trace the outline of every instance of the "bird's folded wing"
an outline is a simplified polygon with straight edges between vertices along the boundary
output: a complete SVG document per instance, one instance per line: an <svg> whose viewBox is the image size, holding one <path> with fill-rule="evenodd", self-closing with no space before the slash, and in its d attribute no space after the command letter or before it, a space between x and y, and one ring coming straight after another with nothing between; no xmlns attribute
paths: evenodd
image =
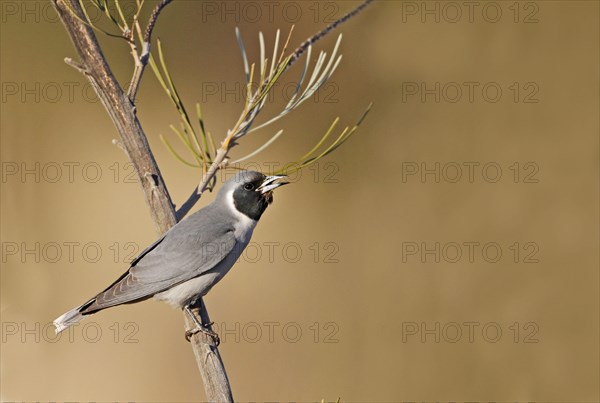
<svg viewBox="0 0 600 403"><path fill-rule="evenodd" d="M121 304L147 298L200 275L210 270L229 255L236 246L236 241L233 230L223 225L213 225L210 239L206 233L195 228L184 228L194 222L181 222L177 232L171 231L148 248L134 260L129 270L119 279L103 292L97 295L93 303L84 308L84 312L91 312Z"/></svg>

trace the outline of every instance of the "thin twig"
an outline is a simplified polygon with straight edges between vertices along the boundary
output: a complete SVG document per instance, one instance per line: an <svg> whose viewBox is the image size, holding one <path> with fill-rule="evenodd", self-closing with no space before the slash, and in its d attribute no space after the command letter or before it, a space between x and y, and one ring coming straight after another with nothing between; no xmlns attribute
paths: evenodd
<svg viewBox="0 0 600 403"><path fill-rule="evenodd" d="M84 75L88 74L88 71L86 67L80 63L79 63L68 57L64 57L64 62L68 65L74 68Z"/></svg>
<svg viewBox="0 0 600 403"><path fill-rule="evenodd" d="M150 56L151 46L151 37L154 27L161 12L166 6L172 2L172 0L162 0L154 9L151 15L143 37L142 50L138 57L138 55L134 45L132 45L133 49L134 59L135 64L133 76L127 94L132 103L134 102L141 80L141 78L147 65ZM135 22L139 30L139 24L137 20Z"/></svg>
<svg viewBox="0 0 600 403"><path fill-rule="evenodd" d="M144 34L144 42L149 43L151 40L151 35L159 15L161 12L172 0L162 0L155 8L152 13L149 20L147 27Z"/></svg>
<svg viewBox="0 0 600 403"><path fill-rule="evenodd" d="M358 14L370 4L374 0L364 0L361 4L351 11L339 19L332 23L322 30L306 40L294 51L290 60L288 63L287 68L291 67L300 57L306 50L310 46L328 34L328 33Z"/></svg>

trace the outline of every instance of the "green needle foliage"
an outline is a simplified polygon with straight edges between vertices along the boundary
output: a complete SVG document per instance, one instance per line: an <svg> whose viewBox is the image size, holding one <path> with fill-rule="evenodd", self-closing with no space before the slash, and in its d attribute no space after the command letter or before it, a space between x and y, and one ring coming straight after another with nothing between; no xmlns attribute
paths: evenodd
<svg viewBox="0 0 600 403"><path fill-rule="evenodd" d="M262 111L270 93L287 70L292 54L285 55L293 27L283 47L279 50L280 30L277 31L271 59L266 58L266 49L263 33L259 33L260 56L258 73L256 73L256 63L249 63L245 46L238 28L236 34L243 61L247 90L244 106L239 118L233 127L228 132L221 145L228 150L235 145L239 139L255 131L266 128L298 108L328 81L340 63L342 56L337 55L343 35L339 36L330 56L325 51L321 51L309 75L312 46L308 47L303 70L295 86L295 90L285 107L262 123L254 125L256 119ZM199 134L191 124L191 120L180 98L164 60L164 54L159 40L158 51L160 66L151 58L150 64L163 89L180 116L181 131L172 126L171 128L191 155L194 161L186 159L178 153L164 135L160 137L174 157L186 165L203 169L203 174L214 161L212 157L216 156L215 140L205 130L199 104L196 105L200 130ZM290 174L312 165L336 150L355 133L371 108L371 103L356 124L351 127L346 127L337 135L332 136L339 122L339 118L335 119L328 129L310 151L291 162L273 174ZM282 136L284 130L280 129L263 144L248 154L231 161L227 160L222 162L220 168L225 169L230 168L235 169L235 165L258 155Z"/></svg>
<svg viewBox="0 0 600 403"><path fill-rule="evenodd" d="M197 129L192 123L192 118L182 102L181 98L166 64L161 41L157 40L159 66L151 55L150 59L150 65L161 86L169 98L179 115L179 129L173 125L170 125L171 130L176 134L185 147L192 155L193 161L189 161L177 152L165 136L160 135L161 139L171 153L180 161L186 165L197 168L202 168L204 173L212 163L216 152L215 145L215 141L211 134L206 131L200 105L198 102L195 109L197 123Z"/></svg>
<svg viewBox="0 0 600 403"><path fill-rule="evenodd" d="M87 20L78 19L103 34L124 39L130 44L136 65L136 72L141 75L140 67L148 56L151 68L179 117L179 124L169 126L174 135L189 153L187 157L178 152L168 137L161 134L160 139L175 158L186 166L201 168L204 176L214 164L218 164L217 169L235 168L236 164L254 157L266 149L282 136L283 130L279 130L260 146L248 154L231 161L228 154L241 138L253 132L269 127L299 107L328 82L343 58L338 53L343 35L339 35L329 58L325 51L321 51L315 63L311 67L312 43L365 6L368 1L308 41L308 46L301 50L286 54L293 26L284 44L280 49L280 30L277 31L270 60L268 56L263 33L259 33L260 59L257 64L249 62L240 31L236 27L236 36L242 57L247 88L247 93L241 114L218 148L214 137L206 129L200 104L196 103L194 110L195 116L191 115L182 101L166 62L161 42L157 39L158 61L149 52L149 33L143 34L139 20L145 1L135 0L134 11L126 14L120 0L78 0ZM354 134L372 107L371 103L354 126L344 128L335 135L340 118L335 118L330 126L308 152L292 161L274 174L291 174L314 164L335 151ZM294 92L285 107L259 124L255 124L257 118L263 110L271 92L292 63L306 52L303 69L296 83ZM96 7L119 32L109 32L90 21L88 7ZM154 22L151 17L147 31L152 29ZM209 188L215 185L213 180ZM138 46L143 52L138 53ZM164 4L170 1L162 0Z"/></svg>

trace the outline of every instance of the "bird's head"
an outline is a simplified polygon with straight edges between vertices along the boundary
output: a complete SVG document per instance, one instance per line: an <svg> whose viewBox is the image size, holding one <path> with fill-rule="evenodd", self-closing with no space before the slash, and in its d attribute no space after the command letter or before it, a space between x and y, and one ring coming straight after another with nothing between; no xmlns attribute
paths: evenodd
<svg viewBox="0 0 600 403"><path fill-rule="evenodd" d="M279 175L267 176L259 172L253 171L241 171L223 185L219 192L219 198L225 199L224 202L231 204L239 212L254 220L258 221L268 206L273 200L273 191L279 187L289 183L280 179L286 178L286 175Z"/></svg>

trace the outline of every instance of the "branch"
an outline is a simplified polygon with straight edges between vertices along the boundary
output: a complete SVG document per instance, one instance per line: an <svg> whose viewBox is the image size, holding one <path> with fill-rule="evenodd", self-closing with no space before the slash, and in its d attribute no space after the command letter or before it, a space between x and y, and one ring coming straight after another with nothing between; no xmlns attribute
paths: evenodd
<svg viewBox="0 0 600 403"><path fill-rule="evenodd" d="M213 339L202 332L198 332L189 340L192 344L194 353L203 381L206 396L208 401L213 402L233 402L232 392L230 387L230 383L224 368L221 357ZM208 312L202 299L199 299L196 304L192 307L192 311L197 316L199 315L203 324L211 324ZM189 315L184 315L186 322L186 329L192 329L196 327L189 317Z"/></svg>
<svg viewBox="0 0 600 403"><path fill-rule="evenodd" d="M144 132L136 115L135 108L130 99L115 78L107 63L93 31L87 20L78 0L51 0L67 31L80 58L80 62L75 62L69 59L69 63L83 73L90 82L121 136L122 144L135 169L153 220L159 233L163 233L177 223L174 207L159 169L151 151ZM233 398L222 361L216 347L209 341L203 338L203 333L199 332L192 336L192 346L204 383L207 400L231 402ZM209 318L205 308L203 304L199 308L202 320ZM186 319L186 330L196 327L187 322L187 314ZM150 33L156 20L150 26ZM160 9L155 13L158 17ZM170 2L165 0L161 4Z"/></svg>
<svg viewBox="0 0 600 403"><path fill-rule="evenodd" d="M85 17L77 0L52 0L80 58L79 63L68 59L68 64L77 67L91 83L99 98L122 137L122 142L137 173L153 220L161 234L176 223L171 199L164 183L161 173L151 152L145 135L135 112L135 108L131 105L122 88L115 78L104 57L92 28L82 22ZM79 15L75 17L69 10L70 8ZM69 6L65 5L65 1L70 1Z"/></svg>

